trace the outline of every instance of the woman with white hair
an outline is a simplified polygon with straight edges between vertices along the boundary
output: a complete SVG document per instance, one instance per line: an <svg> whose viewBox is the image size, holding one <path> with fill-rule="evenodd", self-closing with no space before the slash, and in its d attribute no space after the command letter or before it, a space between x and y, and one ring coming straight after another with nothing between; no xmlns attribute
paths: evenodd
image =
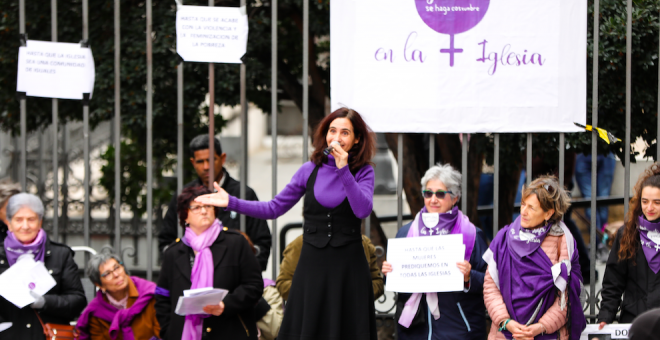
<svg viewBox="0 0 660 340"><path fill-rule="evenodd" d="M67 325L77 317L86 305L86 300L78 272L78 268L73 259L73 251L66 245L50 241L42 227L44 208L43 204L37 196L26 193L20 193L10 197L7 207L8 232L4 242L0 246L0 274L4 273L9 268L25 257L30 257L35 261L42 262L57 284L43 296L31 292L35 302L20 309L4 298L0 297L0 339L44 339L44 333L40 319L45 323L60 324Z"/></svg>
<svg viewBox="0 0 660 340"><path fill-rule="evenodd" d="M439 164L430 168L421 180L424 207L415 217L414 221L402 227L397 233L396 238L462 234L465 247L464 261L458 262L457 266L464 276L464 290L455 292L403 293L398 294L397 313L397 328L399 339L405 340L438 339L482 339L486 337L485 308L483 298L483 287L484 277L487 265L481 256L487 249L484 233L470 222L468 218L459 211L456 205L461 197L461 174L448 164ZM384 261L382 271L386 275L392 271L392 264Z"/></svg>

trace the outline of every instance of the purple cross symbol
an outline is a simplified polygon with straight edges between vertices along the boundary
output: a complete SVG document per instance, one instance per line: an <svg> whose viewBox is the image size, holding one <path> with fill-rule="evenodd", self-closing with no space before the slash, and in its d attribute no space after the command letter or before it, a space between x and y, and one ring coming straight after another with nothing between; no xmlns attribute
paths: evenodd
<svg viewBox="0 0 660 340"><path fill-rule="evenodd" d="M454 46L454 34L450 34L450 48L448 49L441 49L440 52L443 53L449 53L450 55L450 66L453 67L454 65L454 54L457 53L462 53L464 49L455 49Z"/></svg>

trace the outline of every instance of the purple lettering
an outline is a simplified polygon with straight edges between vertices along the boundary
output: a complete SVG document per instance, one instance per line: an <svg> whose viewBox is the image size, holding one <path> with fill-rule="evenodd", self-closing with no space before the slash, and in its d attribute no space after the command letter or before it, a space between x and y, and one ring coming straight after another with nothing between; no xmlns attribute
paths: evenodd
<svg viewBox="0 0 660 340"><path fill-rule="evenodd" d="M530 59L531 59L532 65L534 62L534 57L537 56L537 59L539 66L542 66L544 62L545 64L545 59L542 59L542 58L541 54L537 53L533 53Z"/></svg>
<svg viewBox="0 0 660 340"><path fill-rule="evenodd" d="M377 49L374 55L375 59L378 61L387 61L388 57L388 51L382 48L378 48L380 49ZM389 51L389 55L390 63L393 63L393 52L391 48Z"/></svg>
<svg viewBox="0 0 660 340"><path fill-rule="evenodd" d="M542 66L544 65L546 61L540 53L534 53L530 56L527 55L528 50L524 50L524 54L519 54L512 50L511 44L504 45L499 56L496 52L487 53L486 46L488 42L485 39L477 45L482 45L481 58L476 59L477 62L487 63L486 61L492 62L488 70L488 75L494 75L497 69L497 65L500 64L504 66L508 65L511 66L522 66L532 64Z"/></svg>
<svg viewBox="0 0 660 340"><path fill-rule="evenodd" d="M408 56L408 49L413 42L417 35L417 32L413 31L409 35L406 40L406 42L404 46L404 59L408 62L412 60L413 61L420 61L418 62L422 63L425 61L422 51L415 49L413 49L410 55L411 57L409 61ZM413 37L412 41L411 42L411 37ZM414 33L414 38L413 36Z"/></svg>

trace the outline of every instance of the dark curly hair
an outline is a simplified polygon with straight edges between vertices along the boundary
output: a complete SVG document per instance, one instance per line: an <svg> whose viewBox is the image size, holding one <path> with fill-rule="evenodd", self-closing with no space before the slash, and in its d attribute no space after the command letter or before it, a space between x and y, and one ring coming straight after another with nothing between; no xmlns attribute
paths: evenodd
<svg viewBox="0 0 660 340"><path fill-rule="evenodd" d="M660 189L660 163L654 163L641 174L634 188L634 195L630 200L630 204L624 228L623 234L620 240L620 246L618 254L619 261L630 259L635 263L635 255L639 241L639 232L637 228L638 219L642 214L641 198L643 189L647 187L654 187Z"/></svg>
<svg viewBox="0 0 660 340"><path fill-rule="evenodd" d="M314 149L310 159L314 164L319 165L326 161L328 157L323 154L323 149L327 148L326 136L331 123L338 118L347 118L353 126L355 138L359 139L359 143L355 144L349 151L350 157L348 161L348 165L351 172L355 172L368 163L373 166L371 160L376 152L376 145L375 134L364 121L358 112L347 108L341 108L336 110L324 118L319 124L314 135L313 143Z"/></svg>
<svg viewBox="0 0 660 340"><path fill-rule="evenodd" d="M200 185L198 186L194 186L183 189L181 193L177 199L177 214L178 212L180 226L185 230L186 224L186 219L187 219L190 206L190 203L197 197L202 195L214 193L210 189L204 186ZM214 213L216 217L219 216L220 208L214 206Z"/></svg>

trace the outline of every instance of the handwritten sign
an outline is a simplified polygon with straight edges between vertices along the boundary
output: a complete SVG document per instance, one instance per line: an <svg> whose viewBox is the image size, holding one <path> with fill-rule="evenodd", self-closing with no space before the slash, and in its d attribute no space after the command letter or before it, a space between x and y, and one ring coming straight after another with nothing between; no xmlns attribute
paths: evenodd
<svg viewBox="0 0 660 340"><path fill-rule="evenodd" d="M25 92L27 96L67 99L83 99L83 93L90 93L90 98L93 91L95 78L95 67L91 49L74 43L64 43L28 40L25 46L19 48L17 87L17 92Z"/></svg>
<svg viewBox="0 0 660 340"><path fill-rule="evenodd" d="M244 7L215 7L193 6L178 6L176 18L177 52L186 62L242 63L241 58L246 52L246 48L248 36L248 22Z"/></svg>
<svg viewBox="0 0 660 340"><path fill-rule="evenodd" d="M608 324L604 326L602 330L598 330L599 324L588 324L585 329L582 333L579 340L592 340L596 339L599 340L622 339L629 339L628 332L632 324Z"/></svg>
<svg viewBox="0 0 660 340"><path fill-rule="evenodd" d="M358 0L331 2L331 109L347 106L360 112L372 129L378 132L435 133L534 132L580 132L573 122L586 122L586 44L587 0L528 1L524 0L419 0L409 1L387 0Z"/></svg>
<svg viewBox="0 0 660 340"><path fill-rule="evenodd" d="M412 293L462 291L464 284L464 277L455 264L464 260L465 249L461 234L453 235L389 239L388 244L387 261L392 264L393 270L387 277L387 291Z"/></svg>

